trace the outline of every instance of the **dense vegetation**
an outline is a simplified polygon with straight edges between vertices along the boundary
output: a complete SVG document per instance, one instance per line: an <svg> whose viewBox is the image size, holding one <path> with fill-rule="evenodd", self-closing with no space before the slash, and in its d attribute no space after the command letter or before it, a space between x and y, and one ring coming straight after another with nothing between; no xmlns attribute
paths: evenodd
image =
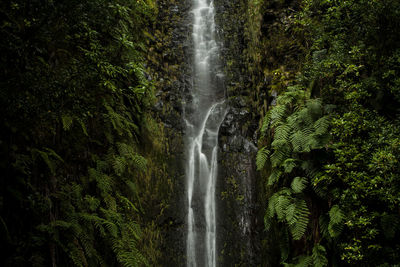
<svg viewBox="0 0 400 267"><path fill-rule="evenodd" d="M157 255L156 241L158 233L146 215L146 202L150 198L146 190L149 185L146 171L149 166L149 153L143 152L144 144L150 144L156 132L157 125L149 116L154 97L152 87L147 78L143 67L146 39L145 29L152 24L156 10L153 1L106 0L72 1L24 1L3 1L0 5L1 22L0 97L1 115L1 171L0 224L2 256L0 266L138 266L151 265Z"/></svg>
<svg viewBox="0 0 400 267"><path fill-rule="evenodd" d="M0 3L1 22L0 27L0 107L2 116L0 135L0 167L2 174L0 192L0 212L1 266L160 266L160 258L177 258L183 255L162 255L174 250L163 243L163 233L171 227L183 228L177 219L161 217L172 201L172 186L184 185L178 174L180 155L182 148L182 137L158 121L160 116L171 124L179 120L181 109L179 99L173 95L181 92L177 81L184 70L186 44L181 44L174 29L182 23L177 7L180 1L168 0L58 0L9 0ZM235 81L227 85L228 96L245 101L255 122L260 118L259 147L256 163L265 187L259 190L259 204L263 209L264 225L262 255L265 265L306 266L396 266L400 261L400 119L400 2L396 0L238 0L227 3L214 1L236 11L217 19L230 21L220 33L225 39L227 80ZM252 122L246 122L241 131L252 131ZM245 38L237 42L241 33Z"/></svg>
<svg viewBox="0 0 400 267"><path fill-rule="evenodd" d="M275 1L276 8L290 8L276 28L282 34L292 38L281 41L283 45L273 45L270 51L278 60L281 47L292 47L286 51L286 60L275 63L261 57L259 65L273 70L275 76L268 87L270 96L273 92L279 95L267 108L261 127L261 146L257 158L258 168L262 170L268 189L265 225L267 232L274 235L279 245L280 262L287 266L393 266L400 261L400 217L399 208L400 194L399 145L400 123L399 119L400 67L400 2L391 0L379 1L352 0L348 1L309 0L286 3ZM259 15L268 18L268 11L261 1L253 1L259 8ZM260 36L265 44L270 44L273 37ZM298 57L302 60L301 64L292 64Z"/></svg>

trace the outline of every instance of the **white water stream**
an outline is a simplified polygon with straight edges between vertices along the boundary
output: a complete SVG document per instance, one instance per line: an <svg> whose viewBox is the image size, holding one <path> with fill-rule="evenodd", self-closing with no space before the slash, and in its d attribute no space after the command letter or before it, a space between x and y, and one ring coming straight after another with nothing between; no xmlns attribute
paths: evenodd
<svg viewBox="0 0 400 267"><path fill-rule="evenodd" d="M186 168L188 209L187 214L187 225L188 229L187 236L187 267L216 267L216 214L215 191L217 171L218 131L226 112L224 101L220 101L223 90L221 83L222 76L219 72L218 61L218 47L215 37L214 6L212 0L193 0L194 7L192 11L194 19L193 28L193 39L195 56L194 61L193 87L191 93L191 106L186 118L187 128L187 136L188 156Z"/></svg>

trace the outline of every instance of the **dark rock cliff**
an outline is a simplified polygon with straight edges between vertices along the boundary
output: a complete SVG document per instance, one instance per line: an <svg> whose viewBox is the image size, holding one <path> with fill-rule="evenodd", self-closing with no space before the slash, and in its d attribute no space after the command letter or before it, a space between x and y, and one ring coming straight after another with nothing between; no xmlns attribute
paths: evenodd
<svg viewBox="0 0 400 267"><path fill-rule="evenodd" d="M257 112L252 108L250 75L247 70L246 51L245 27L247 8L247 1L239 0L215 0L216 14L216 22L221 43L221 58L224 63L224 69L226 80L226 96L229 104L230 110L221 126L219 138L220 150L219 156L218 199L219 232L218 237L219 260L220 266L255 266L260 265L259 253L260 245L260 239L257 232L262 219L258 219L257 192L257 184L255 167L256 143L257 138L256 133L258 126Z"/></svg>

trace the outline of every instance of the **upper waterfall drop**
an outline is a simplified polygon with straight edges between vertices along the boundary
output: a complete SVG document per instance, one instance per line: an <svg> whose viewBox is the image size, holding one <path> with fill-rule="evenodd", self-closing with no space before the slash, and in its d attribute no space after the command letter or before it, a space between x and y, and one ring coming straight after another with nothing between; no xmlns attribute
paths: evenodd
<svg viewBox="0 0 400 267"><path fill-rule="evenodd" d="M185 118L187 125L187 162L186 166L187 198L188 207L187 214L187 267L201 266L216 267L216 237L217 233L216 224L216 213L215 190L218 166L217 158L218 146L218 131L227 110L222 96L224 89L221 80L223 76L219 71L218 59L219 48L215 38L214 4L212 0L193 0L193 29L194 59L193 86L191 90L191 102Z"/></svg>

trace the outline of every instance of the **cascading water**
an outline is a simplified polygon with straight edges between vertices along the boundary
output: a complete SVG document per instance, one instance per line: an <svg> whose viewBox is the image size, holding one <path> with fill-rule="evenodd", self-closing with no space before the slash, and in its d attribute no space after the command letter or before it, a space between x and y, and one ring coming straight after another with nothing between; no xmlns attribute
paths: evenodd
<svg viewBox="0 0 400 267"><path fill-rule="evenodd" d="M218 58L218 47L215 37L214 6L212 0L193 0L194 7L192 11L194 17L193 32L193 39L195 56L194 60L193 85L191 91L191 102L186 109L187 136L188 156L186 171L187 182L188 218L187 226L188 230L187 237L187 266L192 267L199 266L216 267L216 214L215 191L217 171L218 131L226 112L226 108L223 99L223 75L219 73Z"/></svg>

